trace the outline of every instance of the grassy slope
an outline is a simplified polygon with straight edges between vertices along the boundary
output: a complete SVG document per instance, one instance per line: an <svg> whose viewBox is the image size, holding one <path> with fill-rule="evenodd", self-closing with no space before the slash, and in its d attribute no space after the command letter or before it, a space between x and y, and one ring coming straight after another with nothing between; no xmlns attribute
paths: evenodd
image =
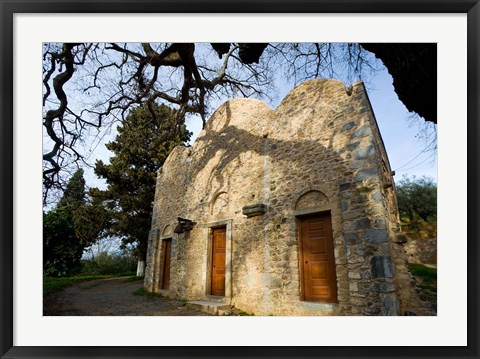
<svg viewBox="0 0 480 359"><path fill-rule="evenodd" d="M43 296L44 298L66 287L79 282L98 279L102 279L114 277L127 276L132 276L132 273L122 273L114 275L97 275L81 276L65 277L59 278L43 277Z"/></svg>
<svg viewBox="0 0 480 359"><path fill-rule="evenodd" d="M411 272L417 279L418 284L423 288L432 291L436 292L437 284L437 269L435 268L426 266L421 264L409 263L408 265Z"/></svg>
<svg viewBox="0 0 480 359"><path fill-rule="evenodd" d="M415 278L420 288L422 288L424 296L423 299L431 303L436 309L437 299L437 269L420 264L409 263L408 266L410 271Z"/></svg>

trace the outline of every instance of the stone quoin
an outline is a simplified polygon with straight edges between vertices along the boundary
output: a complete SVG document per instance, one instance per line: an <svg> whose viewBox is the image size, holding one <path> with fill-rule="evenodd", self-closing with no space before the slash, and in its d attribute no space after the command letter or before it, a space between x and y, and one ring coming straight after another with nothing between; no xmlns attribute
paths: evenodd
<svg viewBox="0 0 480 359"><path fill-rule="evenodd" d="M173 150L158 173L153 215L148 247L144 288L171 298L189 301L218 302L257 315L403 315L406 311L420 315L432 315L430 308L420 300L407 264L401 236L394 184L388 160L378 127L363 83L357 83L348 88L336 80L315 79L307 81L293 89L274 111L261 101L250 99L236 99L226 102L217 109L191 147L178 147Z"/></svg>

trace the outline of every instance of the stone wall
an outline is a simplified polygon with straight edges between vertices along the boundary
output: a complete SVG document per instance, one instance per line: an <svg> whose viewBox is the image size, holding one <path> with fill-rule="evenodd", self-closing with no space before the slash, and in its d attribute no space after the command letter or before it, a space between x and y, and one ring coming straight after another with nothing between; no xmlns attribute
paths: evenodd
<svg viewBox="0 0 480 359"><path fill-rule="evenodd" d="M437 224L435 220L434 222L423 222L414 227L407 225L402 225L402 231L405 235L407 242L405 245L405 249L407 256L408 262L415 263L426 264L436 266L437 264Z"/></svg>
<svg viewBox="0 0 480 359"><path fill-rule="evenodd" d="M227 225L227 290L224 298L213 298L257 315L398 315L408 310L423 314L429 314L423 303L419 302L406 264L395 201L395 194L387 157L363 83L358 83L349 88L335 80L310 80L293 89L275 111L258 100L238 99L227 102L217 109L191 148L178 147L171 154L158 175L151 234L149 242L145 288L174 298L189 300L213 300L208 295L211 229L218 225ZM327 212L331 213L337 282L338 303L316 303L302 301L297 220L301 214ZM173 237L169 290L160 290L162 265L161 238ZM173 234L179 216L195 221L194 229L180 234ZM242 213L246 208L266 208L252 217Z"/></svg>
<svg viewBox="0 0 480 359"><path fill-rule="evenodd" d="M419 239L408 240L405 246L405 250L407 255L408 262L412 263L427 264L435 266L437 265L437 238Z"/></svg>

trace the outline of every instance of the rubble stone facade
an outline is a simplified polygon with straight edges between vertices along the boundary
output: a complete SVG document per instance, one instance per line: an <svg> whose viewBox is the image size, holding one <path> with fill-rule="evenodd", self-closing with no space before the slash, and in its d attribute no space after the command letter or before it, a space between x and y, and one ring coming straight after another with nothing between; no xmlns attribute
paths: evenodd
<svg viewBox="0 0 480 359"><path fill-rule="evenodd" d="M257 99L234 99L218 107L192 147L175 147L158 174L153 216L148 248L145 282L145 289L176 299L219 301L256 315L401 315L408 310L420 315L431 315L430 310L419 299L407 266L398 217L395 190L386 153L364 85L358 82L347 89L341 81L317 79L305 82L292 90L274 111ZM319 243L315 251L307 242L301 222L318 215L330 227L332 259L319 259L311 253L324 251ZM223 228L224 242L224 295L211 295L215 269L213 237L216 228ZM334 277L334 300L322 301L322 292L332 290L322 279L331 273ZM325 237L313 224L310 236ZM178 217L191 221L188 226L180 223ZM321 297L308 300L310 292Z"/></svg>

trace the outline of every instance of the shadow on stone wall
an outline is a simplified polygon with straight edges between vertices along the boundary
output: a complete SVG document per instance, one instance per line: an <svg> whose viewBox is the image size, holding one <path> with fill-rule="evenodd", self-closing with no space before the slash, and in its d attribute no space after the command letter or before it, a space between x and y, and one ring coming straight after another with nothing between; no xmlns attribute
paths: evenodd
<svg viewBox="0 0 480 359"><path fill-rule="evenodd" d="M381 170L383 148L381 140L372 130L376 125L362 86L356 86L348 96L342 84L322 85L322 91L310 91L310 87L318 87L319 81L299 86L290 93L276 110L257 100L232 100L219 107L207 124L206 131L201 133L185 158L185 163L177 168L179 173L168 173L170 162L166 162L162 172L170 179L158 185L165 186L165 198L159 198L170 206L167 212L159 215L159 223L168 224L184 213L199 225L216 220L235 218L239 221L233 235L234 246L241 244L241 248L233 248L234 271L246 274L241 282L255 281L260 284L256 297L262 297L262 288L266 288L279 309L288 312L288 303L299 298L298 258L294 208L300 196L308 190L318 189L328 197L332 216L338 284L338 299L345 308L355 306L365 314L394 313L396 304L391 294L395 287L394 269L390 257L393 253L390 245L388 216L383 194ZM186 286L201 279L201 274L193 275L202 267L200 249L194 254L185 256L184 267L179 270ZM268 209L262 217L246 218L241 214L242 207L257 203L266 204ZM224 193L228 204L225 214L209 216L212 203L219 193ZM180 186L184 179L186 197L169 198L169 186ZM239 239L237 229L243 225L243 237ZM247 277L253 270L259 273L255 278ZM233 288L240 292L246 288L238 286ZM383 268L377 269L380 258ZM348 240L343 233L349 233ZM192 273L188 279L186 273Z"/></svg>

